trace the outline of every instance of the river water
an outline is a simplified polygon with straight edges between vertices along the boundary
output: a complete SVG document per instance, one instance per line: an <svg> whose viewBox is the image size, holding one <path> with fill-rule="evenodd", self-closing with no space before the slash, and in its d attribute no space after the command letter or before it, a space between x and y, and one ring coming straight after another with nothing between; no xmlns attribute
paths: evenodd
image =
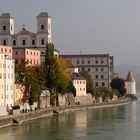
<svg viewBox="0 0 140 140"><path fill-rule="evenodd" d="M23 124L19 126L13 126L0 129L0 140L140 140L140 100L136 101L138 102L132 102L131 104L122 106L105 108L95 109L82 110L73 112L71 112L48 118L45 118L36 120Z"/></svg>

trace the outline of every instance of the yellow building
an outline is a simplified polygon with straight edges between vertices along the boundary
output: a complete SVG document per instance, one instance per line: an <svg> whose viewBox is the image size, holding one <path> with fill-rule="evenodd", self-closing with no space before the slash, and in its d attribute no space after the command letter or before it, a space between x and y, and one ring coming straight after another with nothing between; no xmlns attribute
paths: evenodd
<svg viewBox="0 0 140 140"><path fill-rule="evenodd" d="M22 104L23 94L24 96L25 86L23 84L19 84L17 82L14 86L14 101L15 105L19 105Z"/></svg>

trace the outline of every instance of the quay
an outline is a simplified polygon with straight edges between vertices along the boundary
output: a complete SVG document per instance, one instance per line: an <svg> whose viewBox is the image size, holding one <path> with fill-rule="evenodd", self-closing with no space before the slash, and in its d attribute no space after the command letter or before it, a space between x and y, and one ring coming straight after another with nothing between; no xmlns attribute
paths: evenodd
<svg viewBox="0 0 140 140"><path fill-rule="evenodd" d="M1 128L14 125L19 125L28 121L32 121L32 120L41 118L46 117L52 117L53 115L60 114L67 112L76 111L76 110L89 109L103 108L108 107L112 107L117 106L126 105L132 102L131 101L131 100L126 99L120 100L112 102L95 103L94 104L86 105L80 105L70 106L56 107L52 107L45 109L38 109L38 110L26 113L22 113L17 115L11 115L0 117L0 128Z"/></svg>

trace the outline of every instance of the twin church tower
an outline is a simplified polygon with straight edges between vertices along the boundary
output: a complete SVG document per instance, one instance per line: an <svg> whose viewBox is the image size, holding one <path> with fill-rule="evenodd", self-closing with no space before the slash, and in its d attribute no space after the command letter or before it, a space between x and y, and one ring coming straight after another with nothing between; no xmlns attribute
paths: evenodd
<svg viewBox="0 0 140 140"><path fill-rule="evenodd" d="M37 21L37 32L35 33L28 30L27 30L24 25L23 27L19 32L15 33L14 20L14 18L8 13L3 13L0 17L0 45L3 45L15 47L21 47L38 49L40 50L41 58L41 62L43 62L45 57L45 51L46 45L47 43L51 43L52 34L51 27L51 18L48 14L47 12L42 12L36 17Z"/></svg>

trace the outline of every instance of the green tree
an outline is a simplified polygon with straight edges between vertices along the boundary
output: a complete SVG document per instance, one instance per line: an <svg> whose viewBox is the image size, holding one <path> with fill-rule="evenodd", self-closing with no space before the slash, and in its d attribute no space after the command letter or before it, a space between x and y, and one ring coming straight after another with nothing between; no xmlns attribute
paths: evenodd
<svg viewBox="0 0 140 140"><path fill-rule="evenodd" d="M121 96L124 96L125 92L126 94L125 84L125 80L121 78L116 78L112 80L110 86L111 84L111 88L114 90L118 90Z"/></svg>
<svg viewBox="0 0 140 140"><path fill-rule="evenodd" d="M58 93L63 94L67 91L68 85L69 87L70 75L67 73L66 72L67 64L64 59L58 57L54 55L55 49L53 44L49 43L48 45L47 43L46 49L45 64L46 68L45 66L47 86L48 87L51 94L51 104L53 105L57 104L56 105L60 104L58 102Z"/></svg>
<svg viewBox="0 0 140 140"><path fill-rule="evenodd" d="M82 76L86 78L86 85L87 93L93 93L93 82L90 75L88 71L84 70L83 70L80 72Z"/></svg>

